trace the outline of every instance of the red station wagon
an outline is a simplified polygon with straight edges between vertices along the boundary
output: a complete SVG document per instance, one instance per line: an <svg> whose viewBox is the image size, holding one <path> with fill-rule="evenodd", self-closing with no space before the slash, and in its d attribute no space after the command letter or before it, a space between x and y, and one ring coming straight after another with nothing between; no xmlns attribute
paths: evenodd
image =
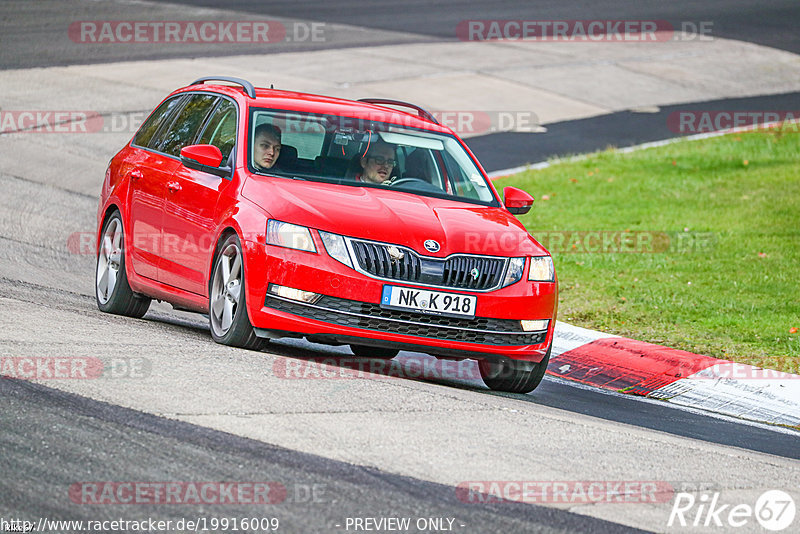
<svg viewBox="0 0 800 534"><path fill-rule="evenodd" d="M170 94L150 115L128 145L112 158L106 173L99 204L96 297L101 311L142 318L154 298L180 309L208 314L213 340L228 345L257 349L263 340L291 336L328 344L349 344L355 356L392 359L401 349L422 352L444 359L477 359L484 382L492 389L528 393L540 383L549 360L557 307L557 281L551 257L514 216L529 211L534 198L519 189L506 186L502 200L464 141L420 107L400 101L377 99L356 101L256 87L244 79L208 76Z"/></svg>

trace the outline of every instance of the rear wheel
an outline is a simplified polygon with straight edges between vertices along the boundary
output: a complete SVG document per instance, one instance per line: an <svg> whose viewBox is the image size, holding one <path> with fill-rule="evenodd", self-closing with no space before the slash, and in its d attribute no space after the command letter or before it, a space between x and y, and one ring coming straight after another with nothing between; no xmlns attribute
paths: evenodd
<svg viewBox="0 0 800 534"><path fill-rule="evenodd" d="M485 384L492 390L514 393L528 393L534 390L541 382L547 368L552 347L552 343L541 362L532 364L528 362L498 361L479 360L479 367L481 376Z"/></svg>
<svg viewBox="0 0 800 534"><path fill-rule="evenodd" d="M386 359L393 359L400 351L396 349L378 347L374 347L352 344L350 346L351 350L355 356L363 358Z"/></svg>
<svg viewBox="0 0 800 534"><path fill-rule="evenodd" d="M99 309L104 312L138 318L144 316L150 305L151 299L134 293L130 287L127 279L124 248L124 232L120 212L114 211L104 223L97 255L96 270L96 300Z"/></svg>
<svg viewBox="0 0 800 534"><path fill-rule="evenodd" d="M246 306L245 282L242 247L237 235L233 234L225 239L219 247L215 260L210 282L209 317L212 337L217 343L256 350L261 344L261 340L257 337L248 317Z"/></svg>

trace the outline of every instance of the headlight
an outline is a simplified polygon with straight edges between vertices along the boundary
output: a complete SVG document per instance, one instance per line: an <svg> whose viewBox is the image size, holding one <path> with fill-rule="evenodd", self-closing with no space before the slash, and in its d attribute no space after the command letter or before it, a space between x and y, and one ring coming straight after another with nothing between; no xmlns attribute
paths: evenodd
<svg viewBox="0 0 800 534"><path fill-rule="evenodd" d="M266 243L293 249L315 252L317 252L309 229L305 227L270 219L267 224L266 237Z"/></svg>
<svg viewBox="0 0 800 534"><path fill-rule="evenodd" d="M551 256L540 256L538 257L531 257L531 264L530 266L528 280L532 281L549 282L554 282L554 267Z"/></svg>
<svg viewBox="0 0 800 534"><path fill-rule="evenodd" d="M353 269L353 265L344 238L339 235L321 231L318 232L322 240L327 253L333 258Z"/></svg>
<svg viewBox="0 0 800 534"><path fill-rule="evenodd" d="M525 258L511 258L509 261L504 280L501 287L505 287L521 280L523 273L525 261Z"/></svg>

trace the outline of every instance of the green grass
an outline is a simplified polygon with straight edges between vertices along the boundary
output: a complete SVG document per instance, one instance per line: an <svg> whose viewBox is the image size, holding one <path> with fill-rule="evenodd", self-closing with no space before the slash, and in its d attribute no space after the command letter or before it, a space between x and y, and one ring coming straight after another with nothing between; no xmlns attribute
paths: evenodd
<svg viewBox="0 0 800 534"><path fill-rule="evenodd" d="M686 141L627 154L607 150L577 161L559 162L544 170L531 171L495 181L499 189L511 185L527 190L537 199L531 212L520 218L532 234L552 251L560 284L559 319L577 325L716 357L797 373L800 356L800 333L789 333L792 327L800 329L800 133L751 132L697 141ZM656 252L613 252L619 248L610 245L605 253L588 253L570 232L627 231L653 241L632 242L634 249L647 250L649 243Z"/></svg>

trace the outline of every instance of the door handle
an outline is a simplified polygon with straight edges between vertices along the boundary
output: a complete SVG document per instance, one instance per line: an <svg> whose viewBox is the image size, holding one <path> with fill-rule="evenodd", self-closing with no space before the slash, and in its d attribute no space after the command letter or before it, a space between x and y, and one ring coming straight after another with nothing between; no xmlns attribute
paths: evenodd
<svg viewBox="0 0 800 534"><path fill-rule="evenodd" d="M182 188L179 183L175 181L171 181L166 184L169 191L173 193L181 190Z"/></svg>
<svg viewBox="0 0 800 534"><path fill-rule="evenodd" d="M135 181L143 178L144 176L141 170L139 169L134 169L130 174L131 179Z"/></svg>

